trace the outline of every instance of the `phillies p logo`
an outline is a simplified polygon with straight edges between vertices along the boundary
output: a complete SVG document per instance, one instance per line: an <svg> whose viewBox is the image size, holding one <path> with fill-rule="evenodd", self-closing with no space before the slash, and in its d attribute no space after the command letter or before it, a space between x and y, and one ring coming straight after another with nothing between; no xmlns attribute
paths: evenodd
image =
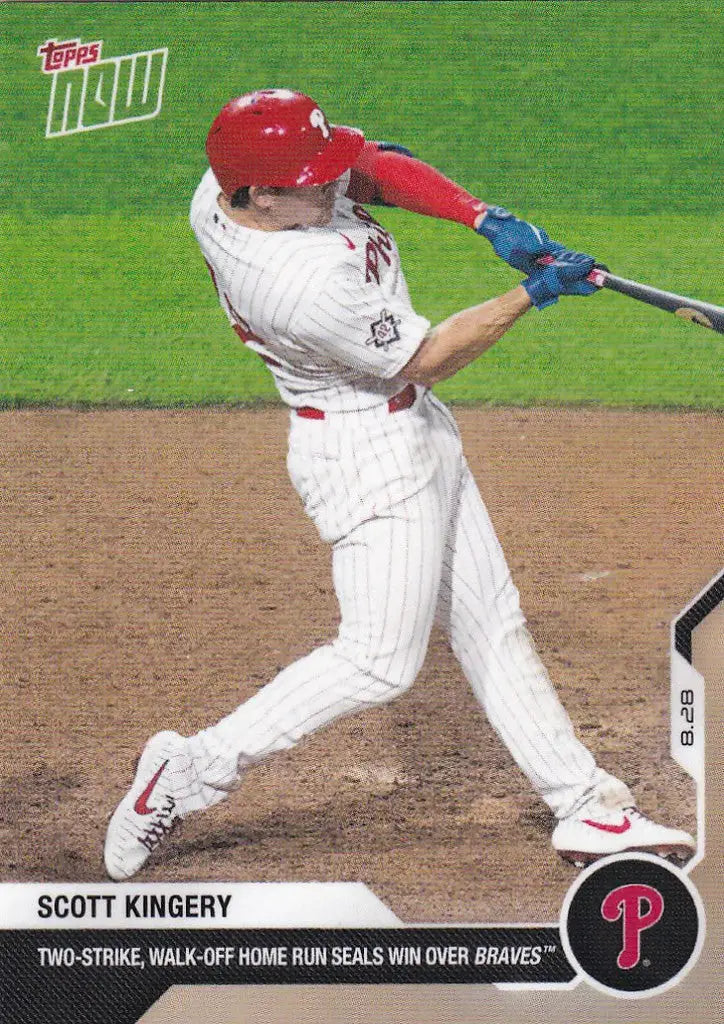
<svg viewBox="0 0 724 1024"><path fill-rule="evenodd" d="M604 899L601 905L601 914L605 920L611 922L622 919L623 946L617 958L618 966L625 971L637 966L641 957L641 932L659 922L664 912L664 899L659 891L648 885L638 883L620 886L611 891Z"/></svg>
<svg viewBox="0 0 724 1024"><path fill-rule="evenodd" d="M632 998L655 994L674 984L694 963L703 942L703 908L696 889L685 874L659 857L641 853L629 853L603 858L582 872L566 895L561 912L561 942L566 955L574 969L595 987L611 995Z"/></svg>

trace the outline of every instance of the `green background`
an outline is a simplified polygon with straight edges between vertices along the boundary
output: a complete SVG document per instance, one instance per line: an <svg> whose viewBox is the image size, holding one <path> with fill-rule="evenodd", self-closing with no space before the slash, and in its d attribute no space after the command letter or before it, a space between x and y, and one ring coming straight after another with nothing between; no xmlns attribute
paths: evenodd
<svg viewBox="0 0 724 1024"><path fill-rule="evenodd" d="M240 345L220 308L187 220L189 199L205 167L204 139L210 122L229 97L262 86L289 86L312 94L333 121L360 126L368 137L400 142L487 201L504 204L570 245L593 253L616 273L721 304L722 175L722 107L721 6L714 2L248 3L0 4L1 71L0 210L2 242L0 405L248 403L277 397L264 364ZM518 404L581 402L721 408L724 398L720 336L604 290L592 299L565 299L543 313L533 311L484 357L436 389L445 400ZM58 138L44 138L50 86L35 50L43 41L102 38L104 58L167 45L169 60L162 111L156 119ZM379 216L397 237L415 308L434 321L513 286L520 276L496 258L487 242L459 226L386 209Z"/></svg>

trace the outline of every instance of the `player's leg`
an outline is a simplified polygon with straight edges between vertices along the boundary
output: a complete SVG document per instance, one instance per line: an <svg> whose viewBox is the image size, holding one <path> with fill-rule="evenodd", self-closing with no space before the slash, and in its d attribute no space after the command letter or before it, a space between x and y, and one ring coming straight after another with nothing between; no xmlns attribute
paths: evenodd
<svg viewBox="0 0 724 1024"><path fill-rule="evenodd" d="M598 767L592 755L578 739L534 646L519 605L519 596L486 509L468 467L464 469L457 512L452 521L446 548L437 617L449 634L452 647L490 721L525 774L560 821L552 839L557 850L581 860L635 846L686 856L694 846L688 834L651 823L633 809L634 801L628 786Z"/></svg>
<svg viewBox="0 0 724 1024"><path fill-rule="evenodd" d="M188 739L167 732L151 739L144 751L133 786L112 817L106 840L106 867L113 878L123 879L136 873L180 817L218 802L237 784L242 770L276 751L289 748L334 719L386 703L404 691L413 682L424 659L435 610L442 563L446 515L438 489L445 483L435 480L386 515L363 522L333 546L333 578L342 616L337 639L291 665L223 720Z"/></svg>
<svg viewBox="0 0 724 1024"><path fill-rule="evenodd" d="M318 648L285 669L226 718L191 739L192 748L205 760L204 779L214 785L227 786L243 769L277 751L288 749L332 720L391 701L413 683L424 659L435 609L442 554L442 534L427 515L413 515L409 520L401 515L384 517L363 524L333 547L333 577L341 614L339 633L333 642Z"/></svg>
<svg viewBox="0 0 724 1024"><path fill-rule="evenodd" d="M516 761L555 814L563 816L587 800L606 777L598 768L591 753L577 740L569 717L561 704L531 640L519 602L519 596L491 522L469 468L464 468L458 507L448 535L437 616L449 635L452 647L490 721ZM630 792L623 786L621 797L630 799Z"/></svg>
<svg viewBox="0 0 724 1024"><path fill-rule="evenodd" d="M412 683L424 659L437 600L444 548L459 463L450 460L445 432L430 432L429 408L422 402L397 417L386 412L334 420L324 426L292 416L288 465L295 486L321 537L332 544L334 585L342 616L337 638L287 668L228 717L190 740L196 755L204 762L203 777L216 786L227 786L239 769L296 744L301 738L339 717L391 700Z"/></svg>

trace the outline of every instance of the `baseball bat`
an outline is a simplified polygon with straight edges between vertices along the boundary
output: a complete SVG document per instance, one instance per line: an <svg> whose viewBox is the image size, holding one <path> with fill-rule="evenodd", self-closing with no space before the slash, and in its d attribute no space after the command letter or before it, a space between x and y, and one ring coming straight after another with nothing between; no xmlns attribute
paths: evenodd
<svg viewBox="0 0 724 1024"><path fill-rule="evenodd" d="M720 333L724 333L724 307L683 296L611 274L607 267L597 264L586 279L598 287L608 288L635 300L649 304ZM554 261L552 256L541 258L538 263L548 263Z"/></svg>

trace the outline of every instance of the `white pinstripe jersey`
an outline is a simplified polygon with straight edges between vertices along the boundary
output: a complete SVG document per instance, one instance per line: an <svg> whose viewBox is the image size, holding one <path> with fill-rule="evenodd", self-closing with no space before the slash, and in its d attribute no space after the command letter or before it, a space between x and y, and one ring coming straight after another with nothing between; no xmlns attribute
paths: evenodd
<svg viewBox="0 0 724 1024"><path fill-rule="evenodd" d="M323 227L266 232L237 225L224 214L217 201L220 189L211 170L206 171L192 199L190 220L228 319L243 341L263 358L271 370L283 401L293 407L309 405L331 412L365 409L385 402L405 385L398 373L411 358L431 324L413 311L394 238L363 208L345 197L350 172L340 178L331 224Z"/></svg>

